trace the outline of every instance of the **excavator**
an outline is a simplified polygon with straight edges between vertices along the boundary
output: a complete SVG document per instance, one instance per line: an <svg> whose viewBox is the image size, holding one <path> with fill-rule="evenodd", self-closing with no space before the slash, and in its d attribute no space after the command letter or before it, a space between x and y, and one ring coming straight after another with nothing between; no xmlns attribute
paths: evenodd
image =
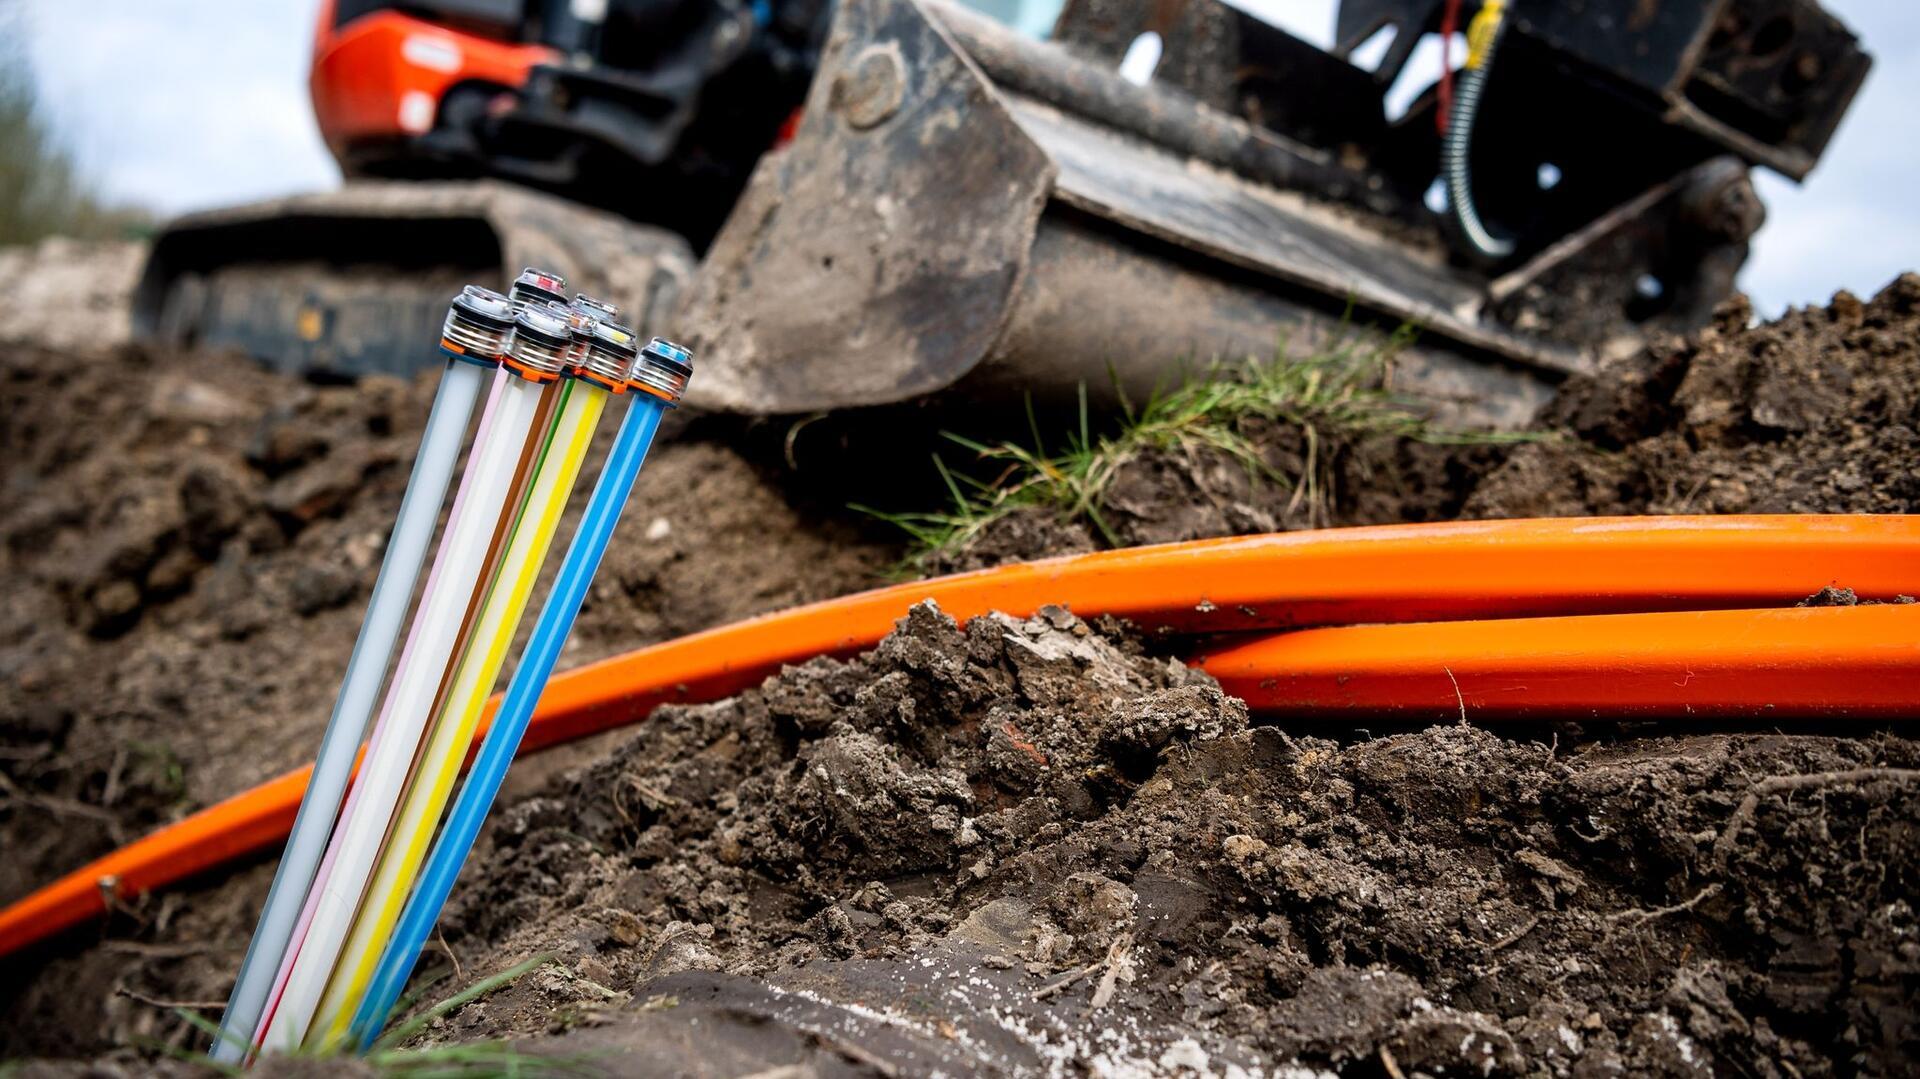
<svg viewBox="0 0 1920 1079"><path fill-rule="evenodd" d="M704 365L691 405L753 414L798 415L920 400L982 402L1150 391L1178 367L1376 330L1414 329L1391 363L1390 385L1449 420L1503 428L1526 424L1559 383L1664 333L1696 329L1729 293L1765 213L1750 178L1755 167L1802 180L1818 161L1871 65L1854 34L1815 0L1339 0L1329 49L1214 0L738 0L325 0L315 34L310 83L318 125L347 180L339 190L187 215L157 236L135 295L137 332L168 344L237 348L284 369L341 378L437 363L427 342L457 285L546 266L629 312L638 331L690 342ZM1437 44L1443 61L1403 108L1389 102Z"/></svg>

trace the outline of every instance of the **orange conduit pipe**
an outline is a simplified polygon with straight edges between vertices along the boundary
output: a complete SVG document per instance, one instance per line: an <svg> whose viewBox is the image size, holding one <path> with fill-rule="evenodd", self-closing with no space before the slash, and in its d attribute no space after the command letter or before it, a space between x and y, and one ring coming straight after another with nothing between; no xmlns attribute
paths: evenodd
<svg viewBox="0 0 1920 1079"><path fill-rule="evenodd" d="M1488 720L1663 716L1920 718L1920 604L1635 614L1313 629L1273 636L1203 654L1197 663L1256 712L1272 717L1330 717L1343 713L1398 714L1407 718Z"/></svg>
<svg viewBox="0 0 1920 1079"><path fill-rule="evenodd" d="M1025 617L1046 604L1063 604L1084 618L1118 615L1156 633L1217 633L1332 625L1782 606L1836 583L1874 600L1920 592L1920 516L1804 516L1581 518L1381 526L1197 541L1050 559L878 589L743 621L617 656L558 676L549 684L520 749L524 754L643 718L661 703L718 700L814 655L846 655L873 646L914 603L930 598L960 621L994 610ZM270 846L285 836L307 781L305 767L187 818L83 868L0 911L0 957L104 912L102 880L127 899Z"/></svg>
<svg viewBox="0 0 1920 1079"><path fill-rule="evenodd" d="M1920 516L1807 516L1584 518L1380 526L1197 541L1057 558L883 588L723 626L577 668L550 683L522 747L545 747L635 720L663 702L718 700L814 655L847 655L875 645L914 602L930 598L960 622L993 610L1024 617L1046 604L1062 604L1087 620L1107 614L1128 619L1151 633L1195 634L1383 622L1419 622L1577 614L1789 605L1831 584L1854 588L1862 598L1885 599L1920 590Z"/></svg>

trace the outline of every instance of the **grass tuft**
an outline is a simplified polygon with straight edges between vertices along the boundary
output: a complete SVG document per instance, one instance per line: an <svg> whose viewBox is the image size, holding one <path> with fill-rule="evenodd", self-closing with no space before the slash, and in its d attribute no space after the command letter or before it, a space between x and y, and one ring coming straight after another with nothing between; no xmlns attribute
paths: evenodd
<svg viewBox="0 0 1920 1079"><path fill-rule="evenodd" d="M948 492L948 507L934 512L894 513L856 504L852 508L891 523L911 536L913 547L904 570L924 571L931 561L967 548L984 532L1014 512L1036 508L1054 513L1062 521L1087 523L1109 547L1123 544L1103 515L1106 496L1119 472L1130 462L1149 452L1170 452L1190 457L1202 450L1222 454L1246 468L1253 482L1270 482L1292 492L1289 513L1305 508L1311 522L1327 524L1331 506L1332 455L1326 449L1336 441L1385 436L1455 444L1523 441L1538 436L1452 431L1437 427L1380 385L1387 361L1413 339L1412 329L1405 328L1385 339L1351 336L1308 358L1288 359L1283 348L1273 360L1212 365L1136 407L1121 394L1121 416L1114 434L1094 435L1084 385L1080 389L1078 424L1049 452L1029 400L1027 410L1032 445L1009 442L986 444L952 432L942 434L998 475L984 481L954 470L936 453L932 461ZM1305 446L1303 466L1292 476L1274 469L1247 430L1257 420L1299 429Z"/></svg>

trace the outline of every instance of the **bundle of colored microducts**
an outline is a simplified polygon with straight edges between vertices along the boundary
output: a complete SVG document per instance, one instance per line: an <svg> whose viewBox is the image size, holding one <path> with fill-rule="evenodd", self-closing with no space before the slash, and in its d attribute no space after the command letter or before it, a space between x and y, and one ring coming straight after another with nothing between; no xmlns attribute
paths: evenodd
<svg viewBox="0 0 1920 1079"><path fill-rule="evenodd" d="M496 794L581 606L665 411L676 406L692 372L690 353L657 337L643 347L610 306L582 295L568 303L560 276L529 268L505 296L471 285L452 301L439 343L447 363L381 569L299 813L212 1049L216 1061L242 1064L260 1052L370 1045L396 1000ZM630 402L599 479L506 693L450 813L447 805L603 414L617 401ZM491 372L491 382L436 553L415 602L414 592L475 406ZM403 643L399 632L410 605L415 613Z"/></svg>

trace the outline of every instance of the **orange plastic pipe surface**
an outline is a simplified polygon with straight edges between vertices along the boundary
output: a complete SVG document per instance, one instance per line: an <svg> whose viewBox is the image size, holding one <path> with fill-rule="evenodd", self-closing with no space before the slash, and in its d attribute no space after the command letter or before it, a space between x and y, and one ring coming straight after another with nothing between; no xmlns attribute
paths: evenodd
<svg viewBox="0 0 1920 1079"><path fill-rule="evenodd" d="M1635 716L1920 718L1920 604L1874 606L1634 614L1315 629L1282 634L1209 652L1198 661L1228 691L1265 716L1326 717L1342 713L1397 714L1410 718L1489 720L1532 718L1622 718Z"/></svg>
<svg viewBox="0 0 1920 1079"><path fill-rule="evenodd" d="M1781 606L1835 583L1877 600L1920 591L1920 516L1729 516L1553 519L1385 526L1198 541L1058 558L878 589L743 621L616 656L554 678L520 748L526 753L640 719L661 703L718 700L818 654L846 655L875 645L912 604L930 598L961 621L994 610L1025 617L1047 603L1065 605L1084 618L1119 615L1155 632L1208 633L1350 624ZM117 876L117 894L129 898L270 845L284 837L305 787L305 768L203 811L85 867L0 912L0 957L104 911L98 881Z"/></svg>

